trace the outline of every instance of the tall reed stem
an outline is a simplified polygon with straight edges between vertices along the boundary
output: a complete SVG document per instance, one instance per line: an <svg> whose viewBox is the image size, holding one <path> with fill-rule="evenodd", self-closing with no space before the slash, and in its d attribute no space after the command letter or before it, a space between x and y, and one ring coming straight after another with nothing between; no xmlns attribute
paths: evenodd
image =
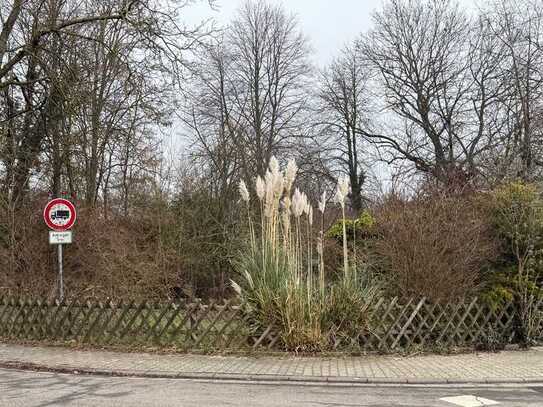
<svg viewBox="0 0 543 407"><path fill-rule="evenodd" d="M345 282L347 282L349 278L348 253L346 227L345 208L343 204L342 207L342 216L343 238L343 245L344 267L344 276Z"/></svg>

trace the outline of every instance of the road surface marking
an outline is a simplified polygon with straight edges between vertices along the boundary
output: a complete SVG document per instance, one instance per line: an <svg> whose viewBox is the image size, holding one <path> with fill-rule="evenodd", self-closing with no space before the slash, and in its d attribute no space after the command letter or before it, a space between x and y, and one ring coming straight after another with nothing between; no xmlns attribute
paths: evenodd
<svg viewBox="0 0 543 407"><path fill-rule="evenodd" d="M496 405L501 404L495 401L471 395L461 395L463 396L445 397L440 399L440 400L453 404L463 407L480 407Z"/></svg>

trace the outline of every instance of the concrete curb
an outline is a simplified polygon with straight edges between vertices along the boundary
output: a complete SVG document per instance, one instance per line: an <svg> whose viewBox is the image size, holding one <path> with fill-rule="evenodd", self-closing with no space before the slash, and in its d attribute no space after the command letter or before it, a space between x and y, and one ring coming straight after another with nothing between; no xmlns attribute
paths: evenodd
<svg viewBox="0 0 543 407"><path fill-rule="evenodd" d="M283 383L292 384L349 386L362 385L403 386L407 385L416 386L461 385L472 385L476 386L487 385L543 385L543 378L539 377L529 378L512 378L465 379L431 379L409 378L379 378L331 376L327 377L319 376L295 376L260 374L229 374L206 372L190 373L162 371L115 370L65 366L50 366L18 361L0 361L0 368L7 369L68 374L116 377L154 378L233 382L238 383L261 383L276 384Z"/></svg>

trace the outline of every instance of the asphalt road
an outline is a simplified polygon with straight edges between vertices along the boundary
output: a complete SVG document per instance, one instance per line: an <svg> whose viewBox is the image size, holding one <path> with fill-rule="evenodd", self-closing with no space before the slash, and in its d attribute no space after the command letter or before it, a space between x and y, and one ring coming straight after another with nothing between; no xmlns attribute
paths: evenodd
<svg viewBox="0 0 543 407"><path fill-rule="evenodd" d="M474 396L494 401L505 407L530 406L543 406L543 387L509 387L499 386L491 388L443 387L393 387L363 386L355 387L264 384L194 381L170 379L156 379L107 377L28 372L0 369L0 407L93 406L135 406L140 407L161 406L185 406L208 407L214 406L295 407L377 406L381 407L402 406L426 406L453 407L457 405L439 399L446 397L464 396Z"/></svg>

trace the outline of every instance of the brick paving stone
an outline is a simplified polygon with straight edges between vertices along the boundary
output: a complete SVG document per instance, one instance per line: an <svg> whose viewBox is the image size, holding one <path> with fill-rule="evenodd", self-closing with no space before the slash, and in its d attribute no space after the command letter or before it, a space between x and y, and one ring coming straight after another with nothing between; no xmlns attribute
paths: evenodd
<svg viewBox="0 0 543 407"><path fill-rule="evenodd" d="M0 344L0 365L15 364L32 364L53 369L93 370L128 373L138 375L152 374L169 376L239 378L279 378L298 381L305 380L351 381L376 383L393 382L404 383L421 382L460 382L465 381L482 382L497 382L501 381L526 382L543 381L543 348L537 348L526 351L508 351L497 353L478 353L454 355L423 355L408 357L371 355L352 357L302 357L289 355L273 357L219 356L179 354L165 355L142 353L127 353L104 351L84 351L55 347L35 347L5 344Z"/></svg>

